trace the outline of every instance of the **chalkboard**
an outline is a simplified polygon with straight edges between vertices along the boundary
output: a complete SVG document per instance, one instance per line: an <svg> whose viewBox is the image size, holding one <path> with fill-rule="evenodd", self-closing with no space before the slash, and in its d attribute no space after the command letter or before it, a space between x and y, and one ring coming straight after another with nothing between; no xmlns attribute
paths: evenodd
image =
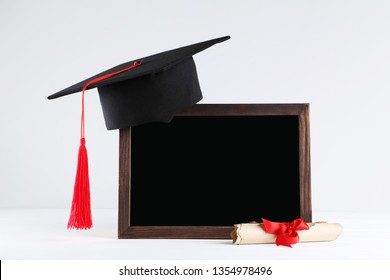
<svg viewBox="0 0 390 280"><path fill-rule="evenodd" d="M262 218L274 221L290 221L302 216L309 223L311 219L309 125L309 104L198 104L174 117L170 123L152 123L120 130L119 234L119 238L228 238L234 224L260 220Z"/></svg>

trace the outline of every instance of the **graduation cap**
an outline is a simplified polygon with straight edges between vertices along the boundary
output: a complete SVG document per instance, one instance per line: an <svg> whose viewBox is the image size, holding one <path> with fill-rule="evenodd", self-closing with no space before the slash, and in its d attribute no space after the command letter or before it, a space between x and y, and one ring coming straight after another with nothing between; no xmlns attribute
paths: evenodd
<svg viewBox="0 0 390 280"><path fill-rule="evenodd" d="M153 55L123 63L73 85L49 96L48 99L53 99L80 92L82 93L81 136L76 177L70 218L68 224L68 228L87 229L92 227L89 186L87 152L85 146L84 101L84 95L86 90L94 88L98 89L101 104L106 125L108 130L126 128L152 122L169 122L178 113L200 101L202 96L194 60L192 56L218 43L228 40L231 36L225 36Z"/></svg>

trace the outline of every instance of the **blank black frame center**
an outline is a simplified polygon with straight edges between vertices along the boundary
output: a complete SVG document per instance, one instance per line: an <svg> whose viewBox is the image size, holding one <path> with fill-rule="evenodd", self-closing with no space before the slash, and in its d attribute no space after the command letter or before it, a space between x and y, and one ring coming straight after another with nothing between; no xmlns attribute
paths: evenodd
<svg viewBox="0 0 390 280"><path fill-rule="evenodd" d="M118 238L228 238L234 224L259 220L263 218L275 221L289 221L302 216L309 223L311 218L309 104L198 104L175 116L169 124L155 123L120 130L119 218L118 229Z"/></svg>

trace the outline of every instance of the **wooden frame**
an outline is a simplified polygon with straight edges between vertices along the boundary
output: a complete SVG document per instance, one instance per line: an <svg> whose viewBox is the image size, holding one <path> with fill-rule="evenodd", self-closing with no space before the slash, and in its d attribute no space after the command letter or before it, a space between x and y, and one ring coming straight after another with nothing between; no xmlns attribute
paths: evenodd
<svg viewBox="0 0 390 280"><path fill-rule="evenodd" d="M180 116L274 116L284 115L289 116L294 115L298 116L299 124L299 176L300 216L309 223L312 219L311 196L310 148L309 104L198 104L177 115ZM120 129L119 162L119 202L118 225L118 238L197 238L220 239L227 239L234 226L132 226L130 219L131 173L131 128Z"/></svg>

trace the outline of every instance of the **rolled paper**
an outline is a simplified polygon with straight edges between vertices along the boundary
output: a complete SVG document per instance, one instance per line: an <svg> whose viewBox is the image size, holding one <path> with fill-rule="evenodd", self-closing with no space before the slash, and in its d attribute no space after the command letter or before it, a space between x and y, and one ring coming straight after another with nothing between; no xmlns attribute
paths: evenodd
<svg viewBox="0 0 390 280"><path fill-rule="evenodd" d="M263 223L243 223L234 225L234 228L230 235L235 245L248 244L252 244L275 243L276 239L276 234L266 233ZM319 242L332 241L336 239L341 234L342 230L342 225L337 223L317 222L313 223L306 223L310 226L308 230L297 230L299 238L299 242Z"/></svg>

